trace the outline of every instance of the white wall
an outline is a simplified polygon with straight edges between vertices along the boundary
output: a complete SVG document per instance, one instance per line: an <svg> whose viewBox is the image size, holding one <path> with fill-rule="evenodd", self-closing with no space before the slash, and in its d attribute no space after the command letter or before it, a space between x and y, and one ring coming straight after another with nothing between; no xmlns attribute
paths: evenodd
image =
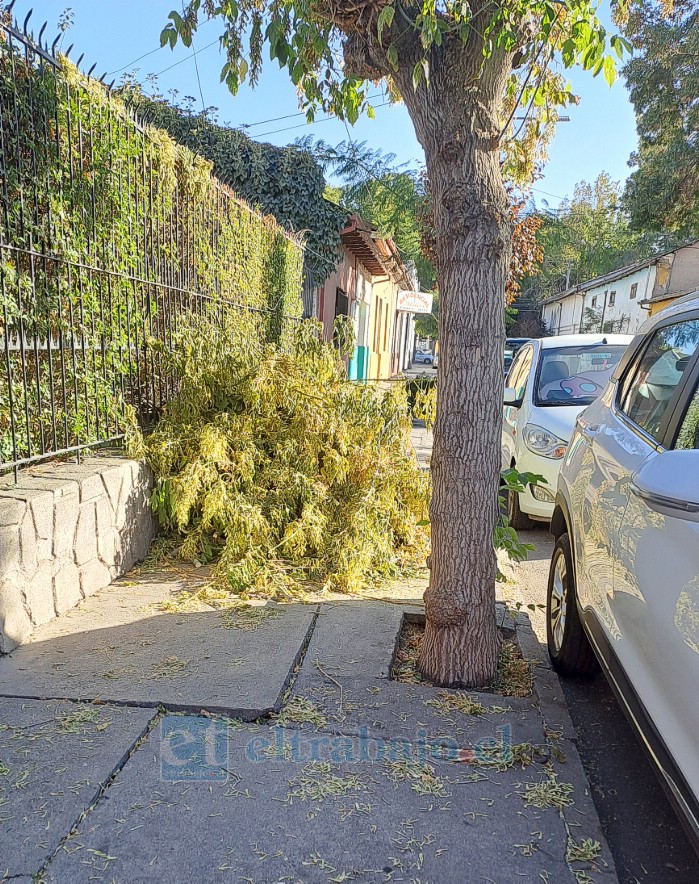
<svg viewBox="0 0 699 884"><path fill-rule="evenodd" d="M618 324L614 328L614 332L634 334L648 317L648 310L642 308L641 303L651 295L655 278L656 269L654 265L639 270L613 282L600 285L585 292L584 297L584 308L595 311L598 316L599 324L594 330L601 331L603 323L614 322ZM635 284L636 288L635 298L631 298L632 288Z"/></svg>
<svg viewBox="0 0 699 884"><path fill-rule="evenodd" d="M563 299L543 305L542 318L552 334L575 334L581 331L601 331L603 324L615 322L614 332L634 334L649 315L648 310L641 307L641 303L651 296L655 280L656 269L654 265L639 270L613 282L601 284L584 292L572 293ZM586 311L593 311L596 315L596 323L592 321L593 317ZM635 297L631 298L632 288L636 286ZM582 328L586 323L588 328Z"/></svg>
<svg viewBox="0 0 699 884"><path fill-rule="evenodd" d="M552 334L574 334L579 332L582 312L583 294L577 293L568 296L558 301L544 305L542 316L544 322Z"/></svg>

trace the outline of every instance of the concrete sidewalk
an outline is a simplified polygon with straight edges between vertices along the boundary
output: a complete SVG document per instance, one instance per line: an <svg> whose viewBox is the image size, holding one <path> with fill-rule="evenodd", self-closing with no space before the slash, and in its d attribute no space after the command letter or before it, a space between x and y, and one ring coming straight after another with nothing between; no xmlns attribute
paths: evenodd
<svg viewBox="0 0 699 884"><path fill-rule="evenodd" d="M432 450L432 432L425 428L424 422L415 420L411 432L411 441L417 457L419 465L424 469L429 469Z"/></svg>
<svg viewBox="0 0 699 884"><path fill-rule="evenodd" d="M440 690L389 678L402 626L421 618L409 587L385 601L354 598L308 605L270 605L252 611L163 611L162 607L197 576L167 573L122 582L94 596L68 616L37 630L31 641L0 661L0 867L6 877L52 881L197 881L312 882L371 881L495 882L616 880L555 678L548 670L534 666L534 689L529 697ZM500 607L505 638L517 638L526 656L534 656L536 641L524 617L513 623Z"/></svg>

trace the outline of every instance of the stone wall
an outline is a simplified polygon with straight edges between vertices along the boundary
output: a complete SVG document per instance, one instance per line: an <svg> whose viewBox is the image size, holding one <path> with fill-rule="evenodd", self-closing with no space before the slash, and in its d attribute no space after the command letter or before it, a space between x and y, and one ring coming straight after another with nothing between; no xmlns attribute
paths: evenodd
<svg viewBox="0 0 699 884"><path fill-rule="evenodd" d="M82 459L81 463L59 463L37 466L21 472L17 483L0 483L0 653L7 653L27 638L35 628L60 615L126 572L147 554L156 527L149 505L152 481L147 467L142 463L121 457L99 456Z"/></svg>

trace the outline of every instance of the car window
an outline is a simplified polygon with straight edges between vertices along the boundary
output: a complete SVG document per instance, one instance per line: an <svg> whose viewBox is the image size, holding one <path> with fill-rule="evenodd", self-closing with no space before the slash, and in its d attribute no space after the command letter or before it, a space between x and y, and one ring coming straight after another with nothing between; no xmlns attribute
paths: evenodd
<svg viewBox="0 0 699 884"><path fill-rule="evenodd" d="M519 354L514 356L510 355L510 360L509 369L506 380L507 386L511 386L517 379L523 360L524 354ZM505 351L505 359L507 359L507 351Z"/></svg>
<svg viewBox="0 0 699 884"><path fill-rule="evenodd" d="M699 346L699 320L689 320L658 329L652 336L649 343L631 372L623 391L620 406L621 411L655 440L659 442L663 422L674 405L674 394L685 370Z"/></svg>
<svg viewBox="0 0 699 884"><path fill-rule="evenodd" d="M535 401L538 406L589 405L599 396L609 380L613 371L626 349L624 344L599 344L545 348L540 358Z"/></svg>
<svg viewBox="0 0 699 884"><path fill-rule="evenodd" d="M699 449L699 389L697 389L687 411L679 432L675 446L675 448L682 449Z"/></svg>
<svg viewBox="0 0 699 884"><path fill-rule="evenodd" d="M508 386L516 390L516 399L523 399L532 365L533 349L529 347L519 351L512 365L512 368L508 376Z"/></svg>

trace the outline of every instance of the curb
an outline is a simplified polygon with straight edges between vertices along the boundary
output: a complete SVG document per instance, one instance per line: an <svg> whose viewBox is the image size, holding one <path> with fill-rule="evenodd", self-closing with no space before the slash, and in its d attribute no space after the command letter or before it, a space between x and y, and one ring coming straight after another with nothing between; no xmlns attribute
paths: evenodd
<svg viewBox="0 0 699 884"><path fill-rule="evenodd" d="M547 654L542 654L542 646L535 634L528 616L520 611L515 618L517 637L523 656L532 662L533 686L549 743L565 755L565 775L575 788L575 804L561 811L569 836L578 841L588 838L599 842L602 848L597 862L600 867L594 874L610 884L618 881L615 862L603 831L597 810L594 803L589 782L577 749L577 733L571 719L559 677L551 665Z"/></svg>

